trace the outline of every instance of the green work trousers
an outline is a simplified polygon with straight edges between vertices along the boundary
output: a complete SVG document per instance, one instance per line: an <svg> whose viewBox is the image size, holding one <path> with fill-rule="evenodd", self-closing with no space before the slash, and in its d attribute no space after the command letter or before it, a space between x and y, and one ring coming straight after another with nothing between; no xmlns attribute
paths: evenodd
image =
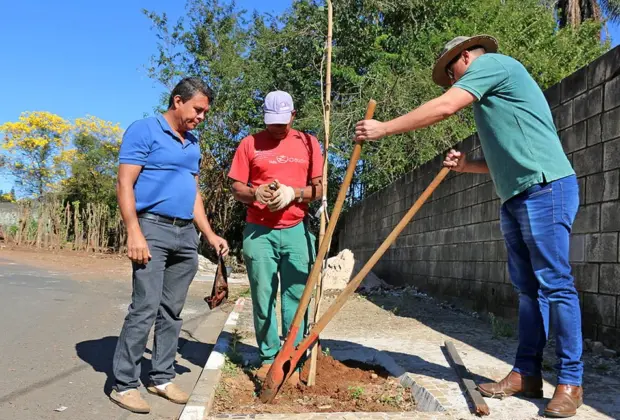
<svg viewBox="0 0 620 420"><path fill-rule="evenodd" d="M272 363L280 349L280 342L276 314L276 300L278 289L278 280L280 280L281 314L283 339L287 336L302 295L310 271L315 259L315 244L316 238L302 222L292 227L281 229L275 229L260 225L248 223L244 230L243 253L249 279L253 309L253 318L260 358L263 364ZM307 328L308 311L306 311L298 334L295 341L295 345L300 342Z"/></svg>

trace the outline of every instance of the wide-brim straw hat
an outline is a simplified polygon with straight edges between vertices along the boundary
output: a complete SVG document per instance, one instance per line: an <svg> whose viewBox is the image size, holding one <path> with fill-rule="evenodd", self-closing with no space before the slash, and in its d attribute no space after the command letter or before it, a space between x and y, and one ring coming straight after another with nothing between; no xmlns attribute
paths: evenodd
<svg viewBox="0 0 620 420"><path fill-rule="evenodd" d="M496 39L488 35L479 35L471 37L461 36L457 37L446 43L443 50L437 59L432 72L432 78L435 83L443 87L450 87L451 81L447 73L446 68L449 63L463 51L469 48L476 46L484 47L487 53L495 53L498 49L498 43Z"/></svg>

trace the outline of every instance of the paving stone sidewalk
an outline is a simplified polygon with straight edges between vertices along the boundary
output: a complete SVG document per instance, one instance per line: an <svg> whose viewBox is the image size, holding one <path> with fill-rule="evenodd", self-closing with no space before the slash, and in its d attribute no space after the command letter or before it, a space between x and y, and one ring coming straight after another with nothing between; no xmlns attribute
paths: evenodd
<svg viewBox="0 0 620 420"><path fill-rule="evenodd" d="M353 295L321 335L322 347L339 360L354 355L359 360L379 352L394 360L424 394L424 398L433 400L433 404L423 404L426 408L433 407L439 411L400 413L340 413L265 415L245 416L237 413L207 417L211 419L234 419L293 419L297 420L324 419L468 419L479 418L472 414L457 377L446 356L444 345L445 341L453 341L468 369L472 372L476 383L499 380L510 370L517 343L515 338L495 338L490 324L466 312L449 308L421 294L388 291L367 296ZM609 419L620 418L618 359L607 362L605 369L595 370L587 367L585 377L585 402L574 419ZM553 348L548 348L545 355L544 400L530 400L514 397L503 400L485 399L492 413L486 418L520 420L541 418L544 407L553 394L555 376L552 368L554 359ZM248 363L256 362L257 356L251 313L251 302L248 298L237 326L243 338L236 348ZM321 304L323 313L334 299L329 297ZM587 360L591 355L585 354Z"/></svg>

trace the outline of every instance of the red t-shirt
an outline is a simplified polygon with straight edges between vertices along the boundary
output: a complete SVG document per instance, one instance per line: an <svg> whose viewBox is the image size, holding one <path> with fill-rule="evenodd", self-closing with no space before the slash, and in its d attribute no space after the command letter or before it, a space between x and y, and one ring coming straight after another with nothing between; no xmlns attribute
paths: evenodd
<svg viewBox="0 0 620 420"><path fill-rule="evenodd" d="M276 179L282 184L296 188L300 188L309 185L311 179L322 176L323 166L323 158L318 140L314 136L291 129L284 140L274 140L267 130L245 137L240 143L236 151L228 176L233 179L257 187L271 182ZM255 201L248 207L246 222L263 225L273 228L285 228L294 226L302 221L308 209L308 204L294 201L288 206L280 211L271 212L267 206ZM312 192L308 189L304 189L304 198Z"/></svg>

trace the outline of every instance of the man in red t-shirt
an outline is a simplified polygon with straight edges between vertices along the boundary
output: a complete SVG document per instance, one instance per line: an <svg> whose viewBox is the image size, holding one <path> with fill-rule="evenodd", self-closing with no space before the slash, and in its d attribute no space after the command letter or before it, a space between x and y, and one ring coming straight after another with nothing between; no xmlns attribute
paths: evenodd
<svg viewBox="0 0 620 420"><path fill-rule="evenodd" d="M322 197L322 181L323 159L319 143L315 137L292 129L295 112L291 96L287 92L275 91L266 96L264 104L264 118L266 130L246 137L239 144L228 175L233 181L232 185L234 197L248 206L246 225L243 235L243 253L250 283L255 331L262 364L256 376L263 381L280 347L280 339L275 311L279 277L281 286L282 334L286 337L296 311L315 257L315 237L309 230L305 221L309 202ZM295 343L302 339L307 323L307 312ZM289 380L294 384L299 381L299 370ZM273 182L277 186L275 191L269 187Z"/></svg>

